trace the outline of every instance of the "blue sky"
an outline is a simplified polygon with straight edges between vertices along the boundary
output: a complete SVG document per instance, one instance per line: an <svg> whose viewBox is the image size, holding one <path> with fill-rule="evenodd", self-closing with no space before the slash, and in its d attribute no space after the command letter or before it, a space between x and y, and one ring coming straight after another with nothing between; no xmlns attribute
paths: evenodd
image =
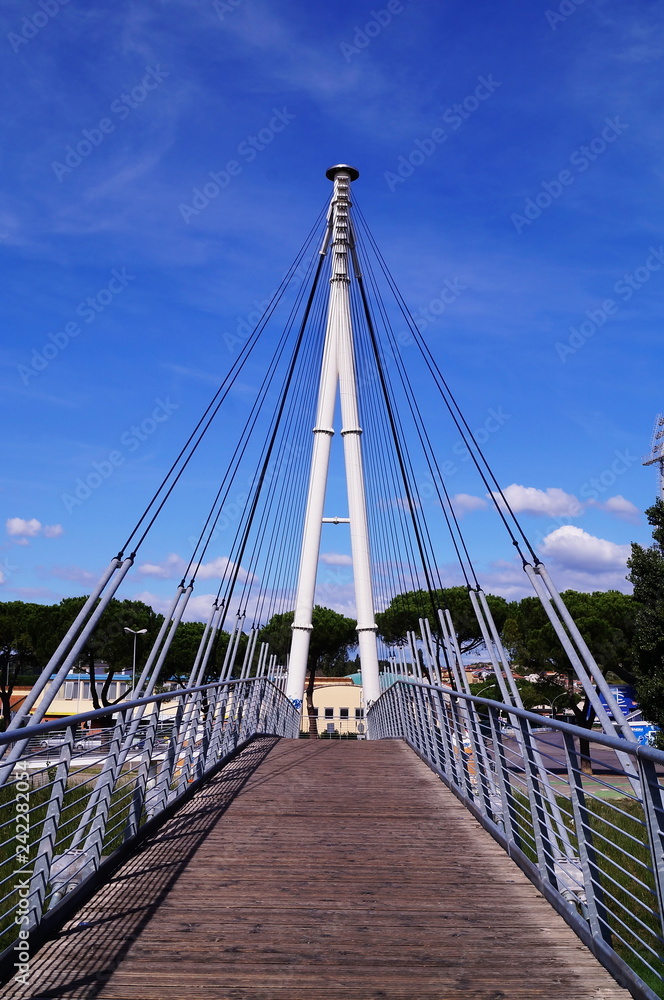
<svg viewBox="0 0 664 1000"><path fill-rule="evenodd" d="M356 196L408 302L511 498L562 588L622 587L628 542L650 538L642 512L656 493L655 473L641 467L656 413L664 409L661 386L664 261L662 206L663 2L496 3L392 1L390 5L188 0L91 2L5 0L2 11L3 142L0 226L3 418L2 599L51 601L84 591L112 556L233 359L238 326L273 292L330 192L324 169L343 160L361 169ZM487 589L515 596L528 591L453 433L436 417L440 451L455 458L451 481ZM163 603L171 587L164 561L185 554L198 499L215 479L202 465L147 545L144 558L162 574L134 573L123 592ZM320 599L352 611L350 569L322 563ZM102 484L74 508L63 498L113 452L121 455ZM226 186L204 206L194 195L212 173ZM346 537L325 528L323 552L347 555ZM440 532L440 564L455 582L448 549ZM219 440L233 437L233 410ZM244 393L250 399L255 374L248 370ZM202 614L207 600L203 591L192 608ZM413 359L415 384L428 393Z"/></svg>

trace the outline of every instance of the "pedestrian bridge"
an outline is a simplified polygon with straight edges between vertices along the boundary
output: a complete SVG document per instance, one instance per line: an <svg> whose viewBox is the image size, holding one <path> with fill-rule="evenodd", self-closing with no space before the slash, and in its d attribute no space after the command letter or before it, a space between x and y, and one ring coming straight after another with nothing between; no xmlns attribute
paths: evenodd
<svg viewBox="0 0 664 1000"><path fill-rule="evenodd" d="M661 795L664 754L595 732L584 769L577 741L589 733L558 722L544 733L530 713L417 681L393 683L368 713L368 740L298 740L299 714L266 677L181 692L175 713L171 694L125 704L93 767L88 739L77 740L78 727L95 713L69 719L56 764L38 746L62 720L1 736L15 761L4 765L3 841L19 846L15 859L3 853L5 998L258 998L363 997L500 1000L535 997L606 1000L661 996Z"/></svg>

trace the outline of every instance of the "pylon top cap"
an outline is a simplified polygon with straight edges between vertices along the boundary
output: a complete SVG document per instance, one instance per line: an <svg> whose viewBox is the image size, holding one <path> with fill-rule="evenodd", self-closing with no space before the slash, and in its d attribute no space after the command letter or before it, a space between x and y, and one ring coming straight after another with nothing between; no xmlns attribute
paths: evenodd
<svg viewBox="0 0 664 1000"><path fill-rule="evenodd" d="M337 173L342 172L346 173L349 175L351 182L357 180L359 176L359 171L355 168L346 164L338 164L329 168L326 172L326 177L333 182Z"/></svg>

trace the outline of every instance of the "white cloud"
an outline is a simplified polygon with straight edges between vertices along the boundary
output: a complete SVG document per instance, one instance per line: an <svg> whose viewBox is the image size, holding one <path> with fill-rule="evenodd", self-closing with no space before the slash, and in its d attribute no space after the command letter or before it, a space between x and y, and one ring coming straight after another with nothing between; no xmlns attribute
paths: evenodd
<svg viewBox="0 0 664 1000"><path fill-rule="evenodd" d="M64 530L61 524L47 525L43 525L37 518L26 519L18 517L14 517L6 519L6 526L7 534L14 540L15 544L22 545L29 545L29 538L35 538L41 535L47 538L57 538L63 534Z"/></svg>
<svg viewBox="0 0 664 1000"><path fill-rule="evenodd" d="M61 536L65 532L61 524L56 524L54 525L45 525L43 529L44 537L49 538L56 538Z"/></svg>
<svg viewBox="0 0 664 1000"><path fill-rule="evenodd" d="M352 558L350 555L332 552L330 553L321 553L319 561L326 565L339 566L352 566L353 564Z"/></svg>
<svg viewBox="0 0 664 1000"><path fill-rule="evenodd" d="M584 507L577 497L557 487L550 487L545 490L513 484L503 490L504 497L515 514L522 513L555 517L574 517L579 516L583 513ZM501 504L501 497L499 493L493 493L494 498Z"/></svg>
<svg viewBox="0 0 664 1000"><path fill-rule="evenodd" d="M573 525L563 525L545 537L541 546L541 551L546 558L550 558L560 565L572 569L588 573L614 571L620 569L624 571L627 559L631 550L629 545L619 545L608 540L596 537Z"/></svg>
<svg viewBox="0 0 664 1000"><path fill-rule="evenodd" d="M41 522L34 518L28 520L17 517L7 518L6 525L7 532L11 537L20 536L35 537L39 535L42 527Z"/></svg>
<svg viewBox="0 0 664 1000"><path fill-rule="evenodd" d="M462 516L466 513L486 508L488 503L483 498L464 493L459 493L451 497L452 505L457 515Z"/></svg>
<svg viewBox="0 0 664 1000"><path fill-rule="evenodd" d="M161 579L170 579L181 578L187 571L188 561L175 553L171 553L166 559L159 563L144 563L138 567L138 572L144 576L149 576ZM229 568L233 569L234 565L226 556L220 556L206 563L198 564L197 575L198 580L213 579L220 579L226 575ZM241 583L255 578L240 566L237 579ZM197 564L193 564L188 575L193 574Z"/></svg>
<svg viewBox="0 0 664 1000"><path fill-rule="evenodd" d="M77 566L56 566L51 567L44 571L45 575L82 584L82 585L89 586L97 582L100 574L96 574Z"/></svg>
<svg viewBox="0 0 664 1000"><path fill-rule="evenodd" d="M604 503L597 505L608 512L614 514L621 519L637 524L641 517L641 512L634 504L621 495L617 495L607 499Z"/></svg>
<svg viewBox="0 0 664 1000"><path fill-rule="evenodd" d="M150 576L162 579L172 579L183 574L186 568L186 561L176 554L170 554L166 559L160 563L146 563L141 565L137 568L137 572L145 576Z"/></svg>

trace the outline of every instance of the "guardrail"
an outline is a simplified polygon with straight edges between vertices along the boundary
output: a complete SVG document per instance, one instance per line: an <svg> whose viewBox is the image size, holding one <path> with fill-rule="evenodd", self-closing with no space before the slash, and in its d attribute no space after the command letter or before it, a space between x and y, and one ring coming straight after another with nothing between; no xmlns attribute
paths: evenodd
<svg viewBox="0 0 664 1000"><path fill-rule="evenodd" d="M40 924L66 894L94 877L101 862L139 836L145 824L174 806L192 784L201 779L250 738L260 735L298 737L300 713L265 676L246 680L209 684L179 692L171 692L0 734L0 841L0 961L6 962ZM80 727L113 713L115 724L92 735Z"/></svg>
<svg viewBox="0 0 664 1000"><path fill-rule="evenodd" d="M399 681L386 690L367 713L369 739L402 737L442 779L510 855L619 982L641 1000L653 1000L664 995L664 753L629 741L552 720L543 730L541 717L514 707L421 682Z"/></svg>

